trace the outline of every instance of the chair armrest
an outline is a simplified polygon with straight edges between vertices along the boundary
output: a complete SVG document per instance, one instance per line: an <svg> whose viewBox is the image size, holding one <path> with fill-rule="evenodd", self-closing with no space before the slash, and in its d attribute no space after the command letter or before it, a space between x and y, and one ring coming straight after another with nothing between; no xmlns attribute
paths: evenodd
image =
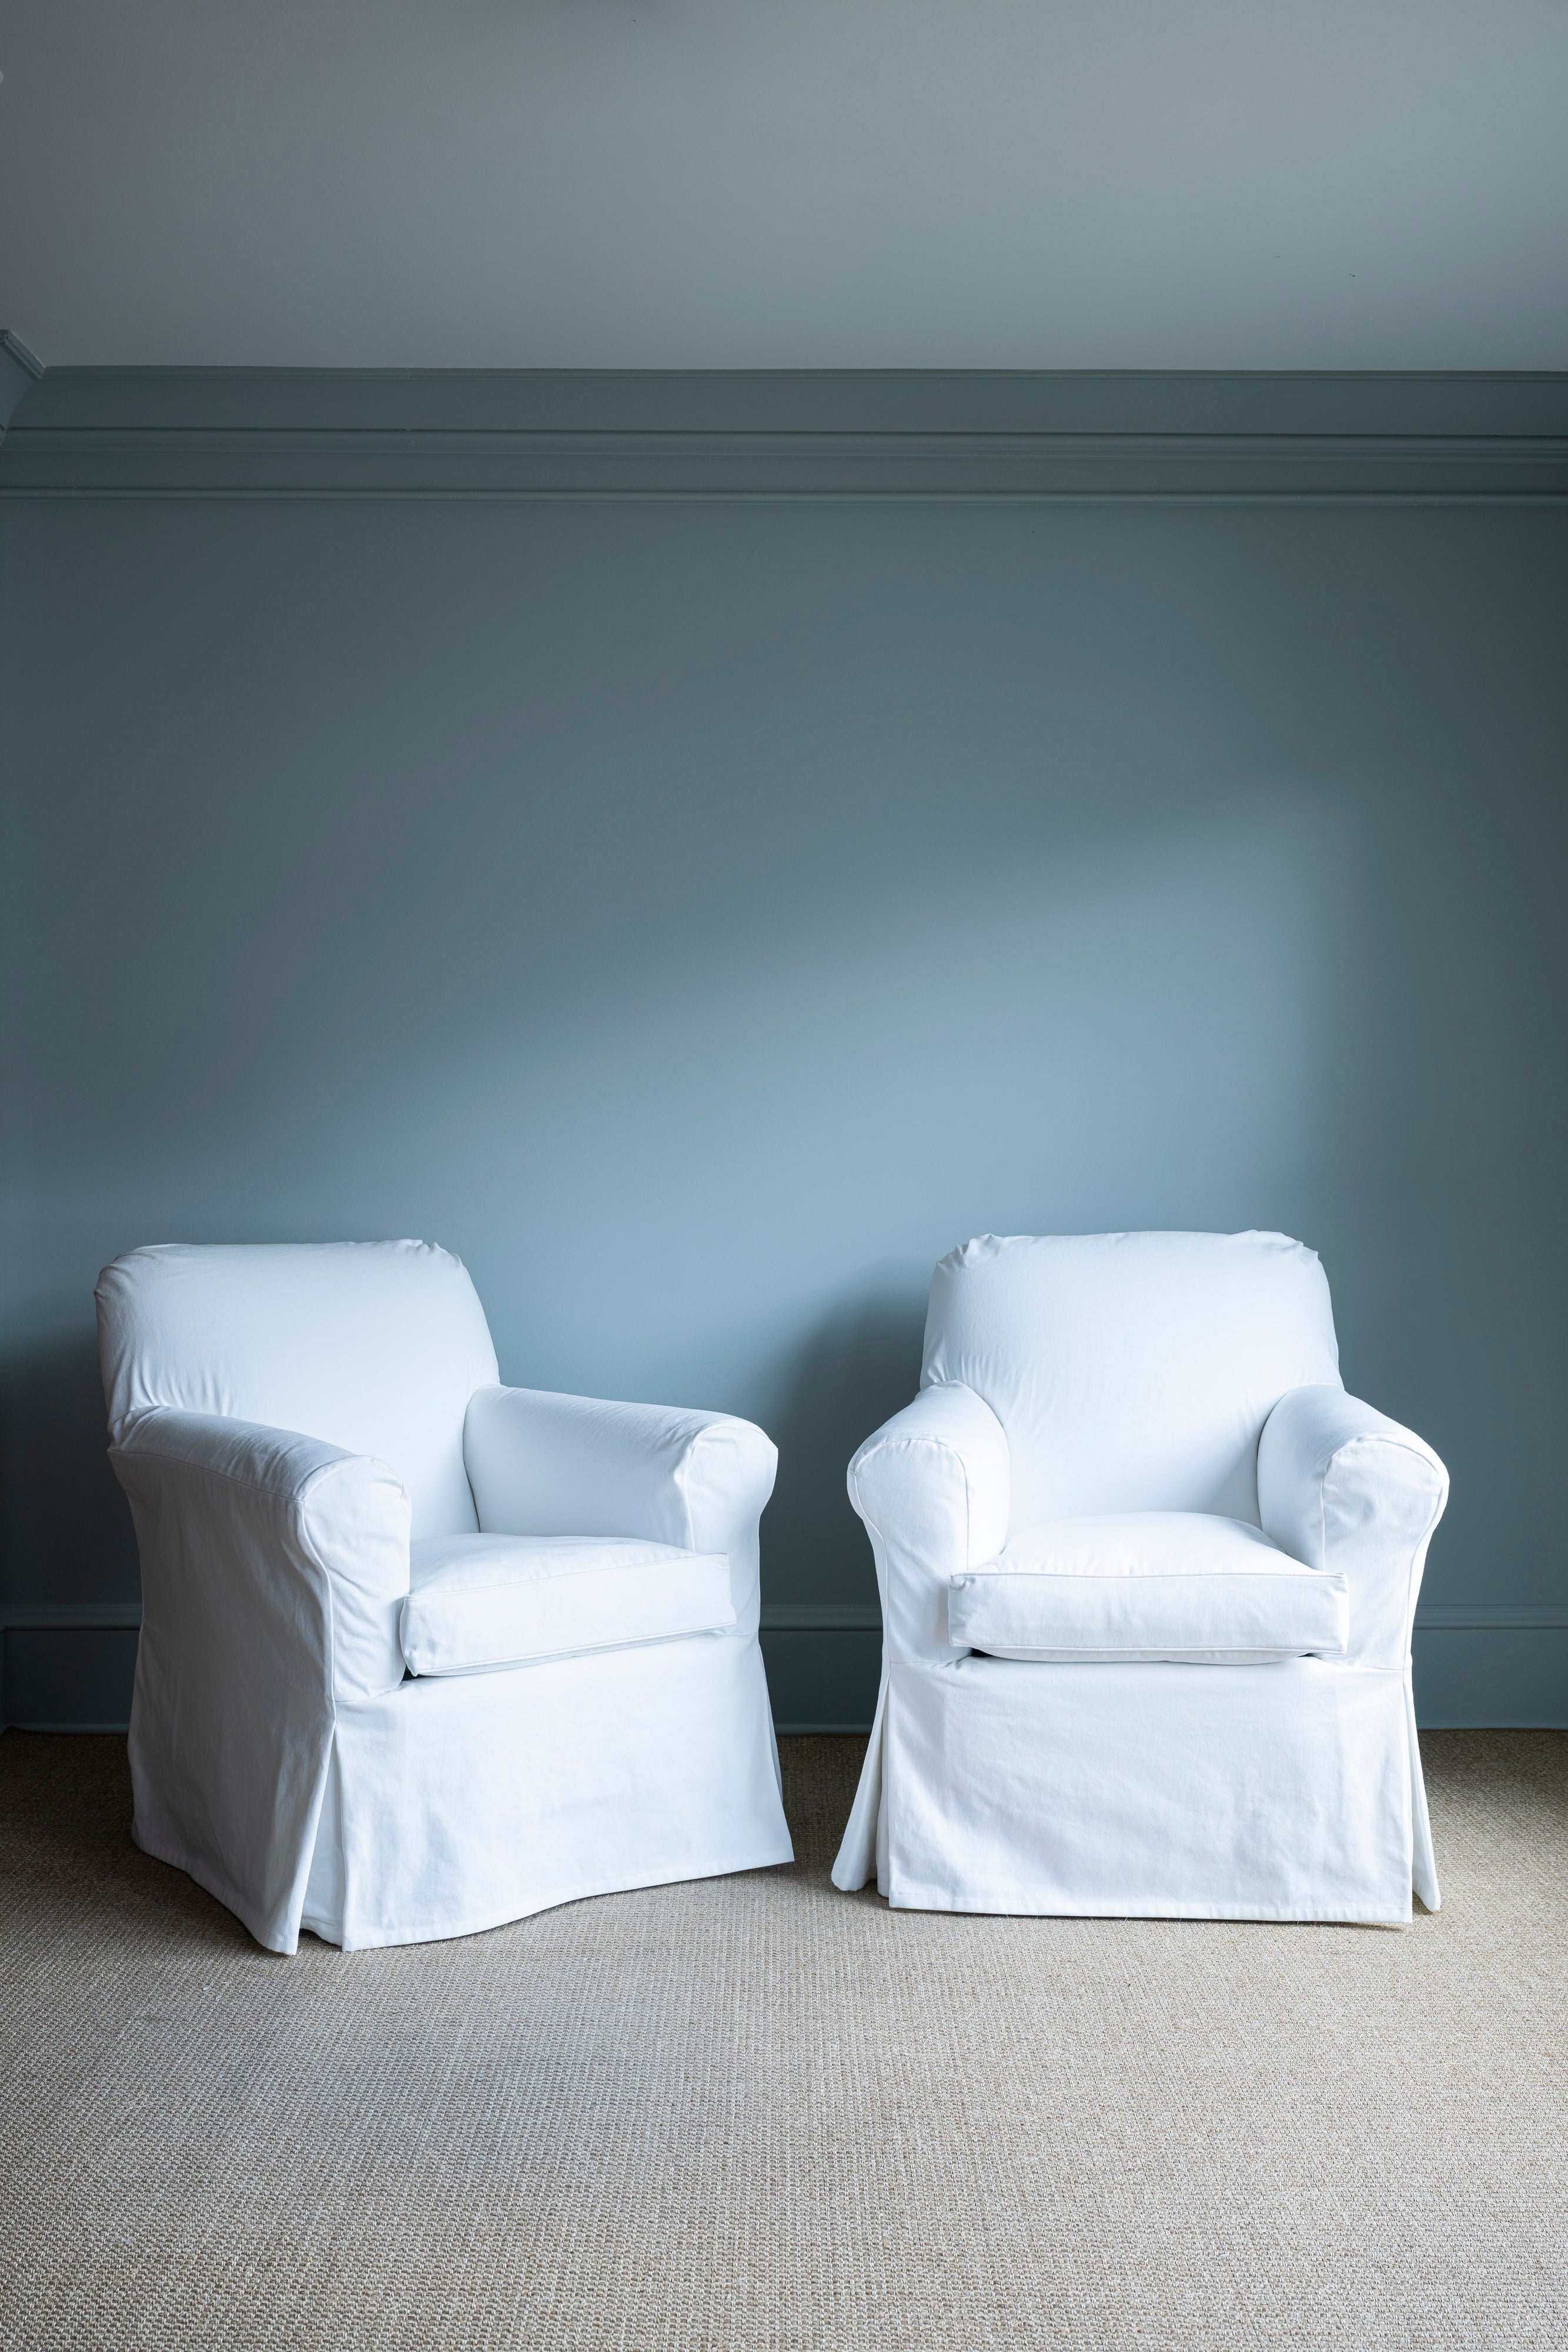
<svg viewBox="0 0 1568 2352"><path fill-rule="evenodd" d="M268 1685L280 1706L305 1688L317 1687L335 1702L384 1693L403 1679L396 1617L409 1586L410 1505L402 1486L383 1465L301 1434L224 1417L162 1408L140 1413L109 1457L132 1507L142 1566L144 1630L173 1641L218 1690L231 1673L259 1698Z"/></svg>
<svg viewBox="0 0 1568 2352"><path fill-rule="evenodd" d="M1420 1438L1341 1389L1314 1384L1290 1391L1278 1402L1264 1426L1257 1456L1260 1516L1263 1530L1280 1548L1311 1568L1346 1574L1350 1594L1350 1663L1378 1667L1398 1667L1408 1662L1412 1624L1427 1546L1448 1500L1448 1475L1434 1451Z"/></svg>
<svg viewBox="0 0 1568 2352"><path fill-rule="evenodd" d="M464 1443L465 1462L482 1532L518 1535L630 1536L728 1557L737 1633L755 1633L758 1613L758 1519L773 1490L778 1451L759 1427L730 1415L503 1387L476 1391L467 1409Z"/></svg>
<svg viewBox="0 0 1568 2352"><path fill-rule="evenodd" d="M888 1655L902 1660L953 1662L946 1614L949 1578L994 1558L1007 1539L1011 1471L1006 1434L993 1412L977 1393L960 1383L931 1385L863 1444L849 1465L849 1498L868 1529L875 1556Z"/></svg>

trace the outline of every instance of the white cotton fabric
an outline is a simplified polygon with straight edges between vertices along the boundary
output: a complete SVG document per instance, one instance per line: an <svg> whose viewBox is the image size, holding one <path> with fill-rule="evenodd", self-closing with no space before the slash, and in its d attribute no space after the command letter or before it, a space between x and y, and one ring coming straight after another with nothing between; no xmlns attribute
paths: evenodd
<svg viewBox="0 0 1568 2352"><path fill-rule="evenodd" d="M142 1562L143 1608L130 1733L134 1838L144 1850L183 1869L236 1914L262 1942L292 1950L339 1707L393 1695L403 1675L395 1618L407 1580L408 1498L382 1465L302 1436L205 1415L162 1410L142 1413L110 1458L131 1503Z"/></svg>
<svg viewBox="0 0 1568 2352"><path fill-rule="evenodd" d="M620 1404L536 1391L494 1387L476 1391L465 1413L465 1454L483 1529L522 1537L549 1535L580 1522L590 1496L595 1534L634 1537L695 1552L725 1552L731 1559L732 1599L737 1625L755 1633L759 1615L757 1522L772 1489L778 1456L769 1440L754 1425L731 1416Z"/></svg>
<svg viewBox="0 0 1568 2352"><path fill-rule="evenodd" d="M1305 1383L1341 1384L1327 1282L1314 1253L1281 1234L1133 1234L1040 1238L983 1236L953 1252L937 1265L932 1285L920 1386L960 1382L990 1405L1007 1437L1011 1463L1009 1530L1086 1513L1175 1510L1224 1515L1258 1524L1255 1454L1260 1429L1281 1395Z"/></svg>
<svg viewBox="0 0 1568 2352"><path fill-rule="evenodd" d="M1251 1664L1304 1655L1343 1656L1347 1643L1348 1591L1345 1577L1304 1568L1245 1523L1208 1515L1149 1512L1049 1522L1011 1540L993 1568L953 1576L948 1607L950 1644L994 1655L1039 1661Z"/></svg>
<svg viewBox="0 0 1568 2352"><path fill-rule="evenodd" d="M501 1389L479 1303L458 1260L417 1242L372 1244L137 1251L105 1272L98 1295L113 1466L130 1499L141 1551L144 1603L130 1741L136 1842L195 1877L272 1949L292 1952L302 1926L346 1948L466 1934L578 1896L790 1860L758 1629L758 1519L771 1490L777 1455L764 1433L730 1417ZM448 1622L427 1629L435 1657L484 1612L457 1563L476 1561L487 1538L490 1560L530 1559L537 1572L503 1576L537 1643L550 1610L618 1638L590 1654L504 1662L407 1678L400 1633L419 1558L431 1604L444 1581Z"/></svg>
<svg viewBox="0 0 1568 2352"><path fill-rule="evenodd" d="M477 1530L478 1523L463 1457L464 1416L473 1391L499 1380L495 1350L481 1305L461 1260L422 1241L368 1244L212 1245L167 1244L132 1250L103 1272L98 1288L99 1340L111 1437L117 1444L140 1413L162 1406L309 1433L347 1452L376 1458L391 1470L409 1496L414 1535Z"/></svg>
<svg viewBox="0 0 1568 2352"><path fill-rule="evenodd" d="M1429 1446L1343 1391L1324 1278L1313 1255L1281 1235L1119 1235L971 1242L936 1270L920 1395L861 1447L850 1467L850 1496L871 1537L883 1604L885 1660L872 1741L833 1875L848 1890L872 1876L894 1906L1121 1915L1404 1921L1415 1890L1434 1909L1439 1897L1415 1734L1409 1638L1428 1541L1447 1500L1447 1475ZM1329 1616L1336 1642L1280 1657ZM1272 1647L1267 1661L1240 1656L1255 1639Z"/></svg>
<svg viewBox="0 0 1568 2352"><path fill-rule="evenodd" d="M1447 1503L1448 1474L1435 1452L1417 1436L1335 1386L1300 1389L1280 1402L1260 1435L1258 1483L1263 1527L1275 1542L1313 1569L1333 1568L1345 1573L1353 1592L1352 1633L1354 1654L1363 1664L1399 1668L1407 1661L1411 1628L1427 1544Z"/></svg>
<svg viewBox="0 0 1568 2352"><path fill-rule="evenodd" d="M392 1698L340 1708L298 1925L348 1950L470 1934L584 1896L788 1863L793 1856L782 1812L763 1664L757 1644L719 1633L469 1676L409 1680Z"/></svg>
<svg viewBox="0 0 1568 2352"><path fill-rule="evenodd" d="M878 1886L895 1908L1096 1916L1326 1920L1398 1925L1411 1916L1412 1783L1399 1678L1309 1659L1268 1665L1035 1664L969 1656L941 1675L899 1665L892 1668L885 1766L886 1811Z"/></svg>
<svg viewBox="0 0 1568 2352"><path fill-rule="evenodd" d="M727 1559L631 1538L479 1535L421 1538L411 1546L410 1591L400 1611L401 1654L414 1675L456 1675L717 1630L734 1624Z"/></svg>
<svg viewBox="0 0 1568 2352"><path fill-rule="evenodd" d="M1343 1656L1346 1647L1348 1592L1345 1578L1308 1569L1279 1549L1260 1528L1220 1516L1186 1513L1085 1515L1019 1531L989 1567L950 1579L949 1645L995 1655L1051 1662L1259 1663L1298 1655Z"/></svg>

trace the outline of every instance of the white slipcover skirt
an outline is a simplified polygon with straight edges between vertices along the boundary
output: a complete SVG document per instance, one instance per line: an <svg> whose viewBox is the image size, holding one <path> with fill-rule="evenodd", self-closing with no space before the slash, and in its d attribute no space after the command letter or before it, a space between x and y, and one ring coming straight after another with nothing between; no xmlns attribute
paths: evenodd
<svg viewBox="0 0 1568 2352"><path fill-rule="evenodd" d="M887 1670L857 1802L832 1875L848 1889L871 1876L894 1907L1024 1914L1407 1923L1413 1885L1431 1909L1438 1901L1407 1674L1304 1658L1257 1665L1024 1664L971 1654L936 1667L894 1663Z"/></svg>

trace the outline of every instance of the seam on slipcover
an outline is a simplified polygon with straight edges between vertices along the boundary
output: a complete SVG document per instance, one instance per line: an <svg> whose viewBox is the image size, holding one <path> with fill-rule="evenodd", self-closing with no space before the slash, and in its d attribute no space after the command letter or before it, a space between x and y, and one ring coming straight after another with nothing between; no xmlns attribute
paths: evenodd
<svg viewBox="0 0 1568 2352"><path fill-rule="evenodd" d="M688 1438L671 1475L681 1499L688 1540L683 1549L699 1557L730 1557L728 1548L710 1553L704 1552L696 1539L688 1475L703 1441L716 1438L716 1434L737 1428L753 1431L766 1439L767 1433L737 1416L727 1413L715 1413L700 1421ZM744 1452L733 1438L727 1441L737 1454L737 1486L744 1491L747 1480ZM737 1502L727 1486L717 1498L726 1516L732 1517ZM765 1509L772 1493L772 1480L760 1507ZM777 1467L777 1447L773 1448L775 1477ZM749 1501L745 1502L749 1514Z"/></svg>
<svg viewBox="0 0 1568 2352"><path fill-rule="evenodd" d="M572 1659L601 1656L612 1654L666 1646L678 1642L702 1640L731 1633L738 1622L733 1614L727 1622L687 1628L669 1633L636 1636L524 1656L478 1660L464 1667L423 1670L410 1661L406 1649L402 1652L408 1672L414 1681L461 1680L467 1675L524 1671Z"/></svg>
<svg viewBox="0 0 1568 2352"><path fill-rule="evenodd" d="M332 1461L316 1465L296 1486L248 1477L185 1454L153 1446L116 1446L110 1450L131 1458L158 1460L204 1475L217 1477L250 1492L273 1496L285 1502L306 1492L316 1480L348 1461L373 1462L406 1496L406 1492L389 1468L375 1456L354 1454L339 1448ZM232 1416L201 1416L226 1421ZM313 1444L323 1441L309 1440Z"/></svg>
<svg viewBox="0 0 1568 2352"><path fill-rule="evenodd" d="M687 1473L700 1431L691 1433L687 1438L674 1469L672 1482L679 1497L686 1542L684 1549L695 1550L694 1517Z"/></svg>
<svg viewBox="0 0 1568 2352"><path fill-rule="evenodd" d="M686 1535L685 1550L705 1557L695 1540L695 1517L690 1490L689 1475L697 1449L713 1430L733 1416L720 1415L714 1418L702 1420L687 1437L673 1473L673 1481L681 1500ZM723 1556L728 1560L727 1549Z"/></svg>
<svg viewBox="0 0 1568 2352"><path fill-rule="evenodd" d="M466 1438L467 1422L467 1415L475 1397L481 1391L476 1388L471 1391L464 1408L463 1421L459 1434L459 1458L461 1462L465 1481L468 1489L476 1528L483 1532L477 1496L475 1491L472 1475L469 1467ZM480 1384L484 1386L500 1386L498 1361L497 1370L497 1379L494 1382ZM494 1351L492 1338L492 1353ZM488 1328L486 1317L486 1330Z"/></svg>
<svg viewBox="0 0 1568 2352"><path fill-rule="evenodd" d="M320 1831L320 1819L338 1731L336 1673L336 1618L334 1581L330 1569L319 1555L304 1528L304 1487L296 1494L293 1506L302 1550L320 1575L325 1590L328 1649L327 1696L329 1711L329 1727L316 1801L311 1814L308 1833L300 1855L297 1872L299 1906L293 1923L296 1944L316 1845ZM340 1853L341 1885L346 1908L349 1882L349 1859L345 1844Z"/></svg>
<svg viewBox="0 0 1568 2352"><path fill-rule="evenodd" d="M237 1883L225 1878L232 1893L223 1893L212 1881L219 1875L188 1857L161 1851L136 1836L144 1850L179 1868L235 1913L261 1947L287 1955L298 1948L298 1920L315 1844L331 1754L337 1734L335 1598L331 1573L305 1530L303 1499L321 1475L357 1457L340 1452L331 1462L318 1465L298 1486L287 1487L247 1478L157 1447L114 1448L110 1450L131 1459L143 1458L213 1476L265 1499L275 1507L274 1525L281 1520L307 1567L317 1574L325 1589L327 1734L307 1832L295 1861L293 1885L298 1892L298 1908L291 1895L273 1916L284 1921L281 1933L294 1941L277 1943L256 1924L265 1915L246 1901L237 1900Z"/></svg>
<svg viewBox="0 0 1568 2352"><path fill-rule="evenodd" d="M1272 1662L1287 1665L1323 1664L1336 1675L1354 1675L1403 1680L1407 1672L1405 1663L1385 1665L1364 1664L1350 1657L1321 1659L1316 1653L1303 1653L1299 1655ZM1030 1663L1027 1661L994 1657L988 1653L969 1650L952 1659L912 1658L896 1661L900 1671L943 1675L950 1675L959 1668L993 1664L1007 1665ZM1185 1667L1189 1662L1164 1661L1155 1663L1182 1664ZM1071 1661L1052 1661L1060 1664Z"/></svg>
<svg viewBox="0 0 1568 2352"><path fill-rule="evenodd" d="M519 1587L513 1580L500 1579L484 1583L466 1583L459 1587L447 1589L465 1595L512 1590L529 1590L532 1586L565 1580L559 1577L545 1576L528 1580ZM633 1561L604 1566L592 1566L574 1572L595 1575L645 1572L650 1564ZM728 1561L728 1554L688 1551L684 1555L687 1559ZM679 1563L666 1561L652 1563L653 1567L673 1566ZM637 1538L608 1538L612 1541L643 1540ZM510 1539L527 1543L534 1538L519 1538ZM576 1538L569 1540L591 1541L600 1539Z"/></svg>
<svg viewBox="0 0 1568 2352"><path fill-rule="evenodd" d="M1408 1906L1396 1915L1327 1909L1308 1911L1260 1906L1246 1907L1193 1904L1180 1907L1157 1907L1152 1904L1134 1909L1087 1905L1052 1908L1015 1900L960 1901L940 1899L935 1892L915 1897L898 1892L886 1897L890 1909L927 1912L938 1915L1028 1918L1043 1917L1110 1919L1132 1922L1143 1919L1253 1922L1284 1927L1353 1926L1373 1930L1406 1929L1412 1924L1412 1910Z"/></svg>
<svg viewBox="0 0 1568 2352"><path fill-rule="evenodd" d="M1426 1526L1410 1549L1406 1567L1406 1599L1403 1607L1403 1649L1406 1668L1410 1661L1412 1627L1415 1601L1413 1587L1417 1559L1424 1561L1426 1549L1446 1507L1449 1483L1447 1473L1424 1448L1409 1444L1401 1436L1369 1431L1343 1440L1331 1454L1320 1475L1319 1489L1322 1527L1322 1548L1326 1567L1328 1551L1326 1530L1326 1488L1340 1455L1357 1444L1384 1445L1406 1453L1436 1475L1437 1498Z"/></svg>
<svg viewBox="0 0 1568 2352"><path fill-rule="evenodd" d="M967 1528L969 1509L967 1470L961 1454L946 1439L923 1433L901 1433L897 1439L880 1441L870 1454L858 1454L852 1467L855 1479L854 1507L868 1528L875 1524L863 1507L859 1465L862 1460L870 1461L882 1454L924 1447L946 1454L957 1460L965 1476L967 1521L966 1537L966 1552L968 1549Z"/></svg>
<svg viewBox="0 0 1568 2352"><path fill-rule="evenodd" d="M486 1933L549 1910L611 1893L628 1892L670 1885L695 1884L707 1877L734 1874L756 1869L788 1866L794 1860L793 1851L695 1866L687 1859L675 1868L662 1867L656 1874L628 1879L617 1876L609 1884L585 1884L565 1893L550 1895L529 1910L482 1915L467 1924L443 1927L434 1938L428 1924L412 1927L403 1923L392 1927L378 1927L340 1949L376 1949L402 1944L435 1940L447 1941L471 1935ZM345 1918L344 1934L351 1937L357 1932Z"/></svg>
<svg viewBox="0 0 1568 2352"><path fill-rule="evenodd" d="M944 1439L923 1434L902 1433L896 1441L885 1441L876 1446L875 1453L907 1451L922 1446L956 1459L964 1477L966 1508L965 1553L967 1570L970 1540L971 1509L967 1468L961 1454ZM858 1472L856 1468L856 1489L853 1500L855 1509L869 1531L887 1548L887 1535L862 1507ZM888 1601L883 1600L884 1622L884 1659L890 1636L887 1628ZM890 1555L888 1569L889 1594L895 1576ZM971 1654L967 1645L963 1654ZM862 1458L857 1454L856 1465Z"/></svg>

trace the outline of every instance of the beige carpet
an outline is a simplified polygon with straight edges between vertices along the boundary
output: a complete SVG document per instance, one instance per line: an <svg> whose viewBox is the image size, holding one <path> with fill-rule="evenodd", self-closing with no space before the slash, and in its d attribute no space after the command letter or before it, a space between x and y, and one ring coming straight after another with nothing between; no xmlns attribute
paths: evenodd
<svg viewBox="0 0 1568 2352"><path fill-rule="evenodd" d="M873 1895L839 1896L825 1877L862 1743L831 1738L784 1742L797 1868L587 1902L468 1941L344 1957L309 1940L292 1962L262 1953L216 1903L131 1847L122 1743L10 1734L0 1739L1 2343L7 2347L852 2347L1568 2346L1568 1734L1446 1734L1427 1740L1445 1910L1407 1930L893 1916Z"/></svg>

